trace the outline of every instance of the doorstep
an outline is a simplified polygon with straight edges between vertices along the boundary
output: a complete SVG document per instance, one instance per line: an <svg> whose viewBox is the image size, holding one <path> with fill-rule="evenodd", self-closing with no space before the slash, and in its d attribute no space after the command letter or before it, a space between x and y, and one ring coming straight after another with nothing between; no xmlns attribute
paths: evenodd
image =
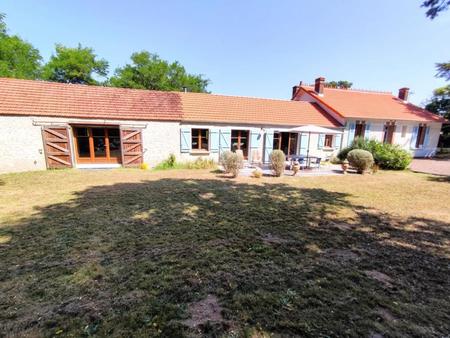
<svg viewBox="0 0 450 338"><path fill-rule="evenodd" d="M77 164L76 167L78 169L109 169L120 168L121 166L121 164L115 164L107 163L101 164L103 163L100 163L96 164Z"/></svg>

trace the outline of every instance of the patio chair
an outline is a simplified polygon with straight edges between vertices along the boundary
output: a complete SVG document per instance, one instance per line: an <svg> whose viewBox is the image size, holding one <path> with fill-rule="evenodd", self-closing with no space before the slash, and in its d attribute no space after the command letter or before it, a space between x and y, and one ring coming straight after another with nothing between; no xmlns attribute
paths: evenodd
<svg viewBox="0 0 450 338"><path fill-rule="evenodd" d="M310 162L310 166L311 168L313 167L317 167L315 168L320 169L321 159L320 157L313 157L315 158L311 158Z"/></svg>

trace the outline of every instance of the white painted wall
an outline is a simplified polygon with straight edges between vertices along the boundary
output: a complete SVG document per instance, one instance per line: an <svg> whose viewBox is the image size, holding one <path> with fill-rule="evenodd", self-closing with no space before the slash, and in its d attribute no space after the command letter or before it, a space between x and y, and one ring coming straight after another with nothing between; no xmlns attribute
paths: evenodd
<svg viewBox="0 0 450 338"><path fill-rule="evenodd" d="M33 119L29 117L0 116L0 173L37 170L42 170L46 168L43 143L42 139L41 128L33 125Z"/></svg>
<svg viewBox="0 0 450 338"><path fill-rule="evenodd" d="M419 126L419 122L411 121L396 121L396 127L393 138L393 143L399 145L405 150L409 151L414 157L422 157L433 156L436 152L442 124L433 122L426 125L430 127L429 141L422 148L418 149L411 147L411 143L413 128ZM374 140L383 141L384 135L384 126L387 120L379 120L365 119L366 123L370 123L370 131L369 138ZM355 123L357 119L348 119L346 125L343 137L343 147L349 145L348 139L349 133L350 123ZM402 136L402 129L404 125L406 128L406 132L404 136Z"/></svg>
<svg viewBox="0 0 450 338"><path fill-rule="evenodd" d="M256 127L254 126L236 125L224 124L210 124L206 123L192 124L187 124L185 123L180 125L180 129L183 128L192 128L207 129L211 130L214 129L221 130L219 129L242 130L246 130L250 132L262 133L259 149L262 157L263 151L263 147L264 133L261 129L261 126ZM178 143L178 151L177 153L179 157L182 161L193 161L200 157L212 159L217 162L219 161L219 152L197 153L196 152L182 153L180 151L180 144ZM250 148L252 147L250 133L249 134L249 157L251 157L251 152ZM178 142L180 141L180 135L178 135Z"/></svg>
<svg viewBox="0 0 450 338"><path fill-rule="evenodd" d="M187 128L214 129L218 129L247 130L262 133L259 150L262 155L264 154L264 146L265 134L268 130L272 130L274 132L286 132L293 128L298 127L297 125L283 127L271 125L253 126L251 127L243 125L215 124L181 124L180 128ZM319 134L311 134L310 140L309 153L312 156L320 157L324 160L330 158L338 153L340 149L330 148L326 148L318 149ZM178 153L182 161L191 161L200 157L213 159L215 161L219 161L219 153L210 153L212 152L198 154L194 152L188 153ZM297 148L297 154L300 154L300 142L301 138L299 133ZM248 146L251 147L251 139ZM340 127L335 130L342 130Z"/></svg>
<svg viewBox="0 0 450 338"><path fill-rule="evenodd" d="M168 157L170 153L179 154L180 149L179 142L179 122L174 122L119 120L76 119L44 117L0 116L0 173L36 170L42 170L46 169L43 141L41 131L43 125L60 124L83 123L93 125L115 125L132 126L142 128L142 132L144 152L144 161L151 166L155 165ZM73 138L71 137L72 144L71 145L73 151ZM73 157L73 161L76 167L76 163Z"/></svg>

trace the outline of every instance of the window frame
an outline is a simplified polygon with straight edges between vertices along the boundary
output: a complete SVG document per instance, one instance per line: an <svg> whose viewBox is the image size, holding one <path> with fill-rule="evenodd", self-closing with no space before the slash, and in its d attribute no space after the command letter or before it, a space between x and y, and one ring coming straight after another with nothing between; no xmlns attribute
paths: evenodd
<svg viewBox="0 0 450 338"><path fill-rule="evenodd" d="M417 135L415 146L417 150L423 148L425 140L425 136L427 127L428 126L424 124L421 124L418 126Z"/></svg>
<svg viewBox="0 0 450 338"><path fill-rule="evenodd" d="M323 147L326 148L333 148L333 135L331 134L325 134L324 140L324 144ZM328 143L330 144L327 144Z"/></svg>
<svg viewBox="0 0 450 338"><path fill-rule="evenodd" d="M364 121L356 121L355 123L355 127L354 138L361 137L359 138L364 138L365 136L366 122Z"/></svg>
<svg viewBox="0 0 450 338"><path fill-rule="evenodd" d="M210 151L210 129L208 128L191 128L191 151L194 153L209 153ZM207 149L203 149L202 146L203 144L202 139L203 137L201 131L206 131L206 135ZM194 130L198 130L198 135L196 136L197 140L198 145L199 146L194 148L193 144L194 136Z"/></svg>

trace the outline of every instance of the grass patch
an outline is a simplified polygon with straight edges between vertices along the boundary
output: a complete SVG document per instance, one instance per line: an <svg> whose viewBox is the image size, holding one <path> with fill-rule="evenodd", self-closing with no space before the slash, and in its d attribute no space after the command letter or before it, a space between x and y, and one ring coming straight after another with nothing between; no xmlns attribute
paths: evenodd
<svg viewBox="0 0 450 338"><path fill-rule="evenodd" d="M0 332L7 336L193 336L367 336L378 333L387 336L446 336L450 330L449 267L450 250L449 235L450 216L446 196L450 196L450 184L431 180L431 176L406 172L381 172L376 175L356 175L302 178L262 178L257 181L242 177L232 181L219 179L207 170L147 171L122 169L106 171L84 171L70 170L1 175L0 216L0 299Z"/></svg>

